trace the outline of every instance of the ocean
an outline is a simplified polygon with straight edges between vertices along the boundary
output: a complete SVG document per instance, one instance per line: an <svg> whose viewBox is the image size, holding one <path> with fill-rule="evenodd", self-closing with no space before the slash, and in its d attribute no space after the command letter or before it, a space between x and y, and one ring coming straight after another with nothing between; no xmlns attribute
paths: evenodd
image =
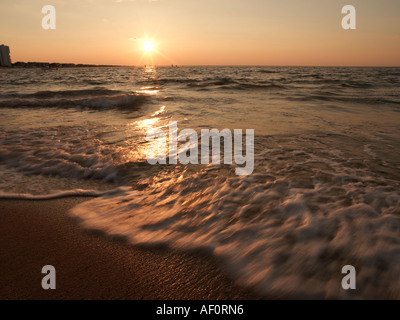
<svg viewBox="0 0 400 320"><path fill-rule="evenodd" d="M275 297L352 299L373 298L400 298L400 68L222 66L164 67L145 66L136 68L64 68L49 70L16 68L0 69L0 198L45 199L69 196L89 196L88 200L78 205L69 212L83 226L123 238L129 243L148 246L163 245L179 250L200 250L216 257L224 269L238 284ZM236 164L149 164L146 157L149 144L145 136L152 127L168 130L170 121L176 121L179 130L230 129L254 129L254 171L249 176L235 175ZM342 266L353 265L357 272L357 290L343 290L342 285Z"/></svg>

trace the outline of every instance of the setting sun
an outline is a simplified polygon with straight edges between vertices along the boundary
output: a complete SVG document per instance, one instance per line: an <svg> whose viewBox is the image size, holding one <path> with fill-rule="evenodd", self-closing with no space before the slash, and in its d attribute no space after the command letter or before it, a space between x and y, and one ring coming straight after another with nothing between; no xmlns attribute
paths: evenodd
<svg viewBox="0 0 400 320"><path fill-rule="evenodd" d="M144 41L143 44L143 48L145 51L146 52L150 52L154 50L154 44L150 41Z"/></svg>

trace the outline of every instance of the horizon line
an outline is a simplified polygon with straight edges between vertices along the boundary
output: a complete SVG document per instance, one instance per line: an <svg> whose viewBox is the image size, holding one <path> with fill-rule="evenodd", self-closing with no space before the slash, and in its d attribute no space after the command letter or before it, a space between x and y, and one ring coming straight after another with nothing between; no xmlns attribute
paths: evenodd
<svg viewBox="0 0 400 320"><path fill-rule="evenodd" d="M180 64L170 64L172 65L166 64L158 65L156 64L150 65L145 64L141 65L129 65L107 64L99 64L83 63L61 62L50 62L30 61L26 62L20 61L16 61L18 62L12 63L13 67L15 63L30 63L53 64L72 64L76 66L80 65L84 66L103 67L139 67L143 66L166 67L170 67L171 65L181 67L319 67L334 68L339 67L344 68L348 67L349 68L399 68L400 65L299 65L293 64L283 65L275 64L277 65L259 64Z"/></svg>

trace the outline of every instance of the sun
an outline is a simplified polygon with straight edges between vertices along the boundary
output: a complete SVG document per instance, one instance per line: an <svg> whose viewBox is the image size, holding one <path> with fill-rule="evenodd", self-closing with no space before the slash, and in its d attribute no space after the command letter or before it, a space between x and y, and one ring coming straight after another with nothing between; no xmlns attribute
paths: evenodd
<svg viewBox="0 0 400 320"><path fill-rule="evenodd" d="M153 51L154 49L154 44L150 41L147 40L143 42L143 48L145 52L149 53Z"/></svg>

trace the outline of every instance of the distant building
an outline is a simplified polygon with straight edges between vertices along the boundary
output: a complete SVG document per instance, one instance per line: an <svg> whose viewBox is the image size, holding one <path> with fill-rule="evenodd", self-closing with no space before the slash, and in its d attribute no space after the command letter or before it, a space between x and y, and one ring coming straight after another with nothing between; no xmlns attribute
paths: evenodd
<svg viewBox="0 0 400 320"><path fill-rule="evenodd" d="M0 45L0 66L11 67L12 65L11 66L10 52L9 47L4 45Z"/></svg>

